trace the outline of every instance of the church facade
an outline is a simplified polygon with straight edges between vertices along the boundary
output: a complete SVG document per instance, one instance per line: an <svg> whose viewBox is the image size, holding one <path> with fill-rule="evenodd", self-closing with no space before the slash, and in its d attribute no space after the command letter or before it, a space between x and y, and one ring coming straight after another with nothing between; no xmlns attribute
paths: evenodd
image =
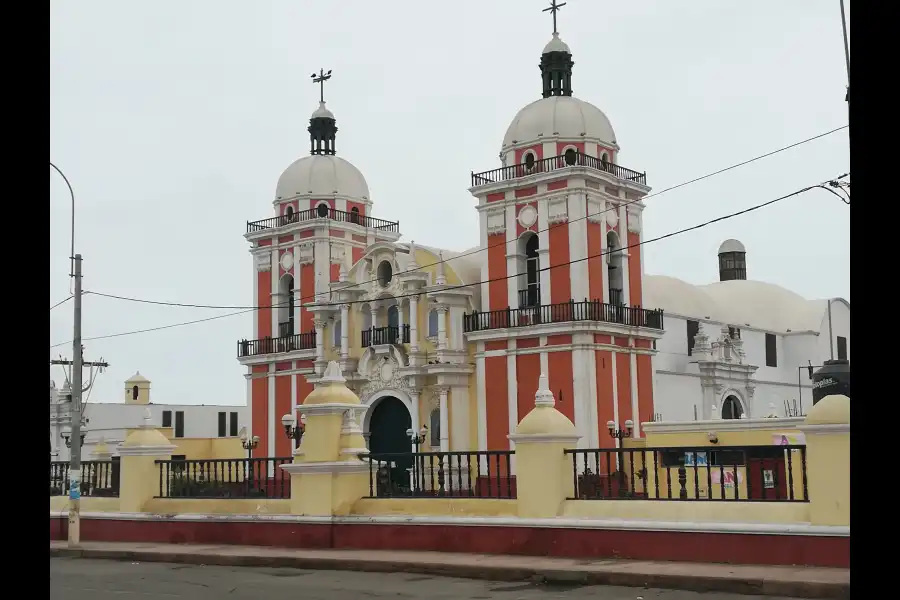
<svg viewBox="0 0 900 600"><path fill-rule="evenodd" d="M237 342L238 361L245 366L252 433L260 437L259 456L289 456L293 445L281 424L314 388L329 361L337 361L347 382L368 408L361 424L372 452L503 450L515 448L508 436L533 405L540 375L546 373L559 410L577 426L580 447L614 447L620 442L612 432L630 427L634 437L642 437L641 424L661 418L691 420L690 407L698 406L700 419L738 395L743 402L740 414L752 414L755 369L739 341L719 339L719 316L728 328L732 314L686 303L680 286L644 274L642 200L650 191L645 172L620 165L620 145L609 119L600 109L572 95L573 54L556 32L540 56L540 97L517 112L501 144L500 167L472 174L470 191L479 215L479 245L459 253L401 240L399 223L372 217L373 204L363 173L336 153L337 120L323 100L309 118L310 154L289 165L278 180L271 218L247 223L246 235L254 261L253 284L257 309L252 336ZM663 335L670 327L667 304L673 303L676 334ZM322 87L331 74L322 71L313 78ZM782 354L782 364L802 358ZM796 377L796 365L781 368Z"/></svg>
<svg viewBox="0 0 900 600"><path fill-rule="evenodd" d="M254 259L253 283L258 307L252 337L238 342L238 360L246 366L252 430L261 440L258 455L289 455L292 443L282 430L282 416L291 414L315 385L329 360L338 360L347 381L369 408L361 424L373 451L409 451L408 430L425 430L424 449L445 451L511 448L507 436L533 404L540 374L546 373L560 409L577 425L583 447L614 446L607 423L633 423L636 435L653 414L653 345L663 335L663 311L643 309L642 199L650 190L644 173L617 164L620 146L608 118L596 106L572 96L573 56L556 32L541 54L541 78L534 83L541 97L516 113L502 142L501 167L472 175L471 189L480 219L480 245L461 253L400 241L399 223L372 218L373 203L363 174L336 152L337 121L323 100L310 119L310 154L289 166L279 179L273 204L275 217L248 223L246 236ZM330 75L321 71L314 80L322 86Z"/></svg>

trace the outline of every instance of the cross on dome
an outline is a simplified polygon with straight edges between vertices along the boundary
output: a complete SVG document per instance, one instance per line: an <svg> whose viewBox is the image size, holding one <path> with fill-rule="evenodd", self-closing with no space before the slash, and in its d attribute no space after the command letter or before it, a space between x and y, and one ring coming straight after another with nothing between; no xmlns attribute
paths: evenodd
<svg viewBox="0 0 900 600"><path fill-rule="evenodd" d="M330 79L332 75L332 70L330 70L325 74L324 69L320 68L319 74L313 73L311 76L313 83L319 84L320 88L320 103L324 103L324 83Z"/></svg>
<svg viewBox="0 0 900 600"><path fill-rule="evenodd" d="M562 4L557 4L556 0L551 0L551 3L549 7L542 10L542 12L551 12L552 16L553 24L553 34L558 36L557 25L557 13L561 8L567 4L566 2L560 3Z"/></svg>

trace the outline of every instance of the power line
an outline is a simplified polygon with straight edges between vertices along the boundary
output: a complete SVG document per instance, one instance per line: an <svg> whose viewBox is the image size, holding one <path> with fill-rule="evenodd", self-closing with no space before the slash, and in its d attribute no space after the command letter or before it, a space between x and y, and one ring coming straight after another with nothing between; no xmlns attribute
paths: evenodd
<svg viewBox="0 0 900 600"><path fill-rule="evenodd" d="M819 186L809 186L786 195L731 213L679 230L632 244L597 254L538 269L538 273L596 258L601 258L611 253L619 252L666 239L705 227L719 222L755 211L792 197L802 194ZM151 328L88 338L84 341L105 339L126 336L178 327L254 312L258 310L275 308L275 306L249 308L238 312L224 314L212 317ZM505 276L469 283L442 287L440 291L445 291L476 286L481 284L507 280L525 273L514 273ZM333 306L345 304L360 304L370 302L367 300L357 300L353 301L320 303L319 306ZM394 299L420 295L421 292L393 296ZM55 348L72 342L64 342L49 346ZM134 300L140 302L140 298Z"/></svg>
<svg viewBox="0 0 900 600"><path fill-rule="evenodd" d="M569 223L575 222L597 216L666 193L741 167L832 134L849 127L845 125L757 156L715 171L669 187L635 200L628 201L597 212L574 218L569 219ZM287 306L291 301L264 306L214 305L157 301L97 292L90 292L95 295L120 300L148 304L179 307L229 310L250 309L257 310ZM504 246L509 243L506 239L502 241L486 245L458 255L394 274L396 276L408 273L420 272L425 269L454 260L486 251L493 247ZM378 278L374 278L345 286L342 290L355 289L375 282ZM315 293L292 300L301 302L316 299ZM539 234L550 229L538 229L534 233Z"/></svg>
<svg viewBox="0 0 900 600"><path fill-rule="evenodd" d="M49 310L51 311L57 307L74 298L74 296L69 296L63 300L51 306Z"/></svg>

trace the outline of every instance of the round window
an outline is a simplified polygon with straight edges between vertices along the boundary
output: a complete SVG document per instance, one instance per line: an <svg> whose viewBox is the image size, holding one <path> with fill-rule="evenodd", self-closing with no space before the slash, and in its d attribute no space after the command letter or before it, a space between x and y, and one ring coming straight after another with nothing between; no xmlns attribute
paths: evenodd
<svg viewBox="0 0 900 600"><path fill-rule="evenodd" d="M383 287L387 287L390 283L392 279L392 267L389 261L385 260L379 264L377 271L377 275L379 284Z"/></svg>
<svg viewBox="0 0 900 600"><path fill-rule="evenodd" d="M533 152L529 152L525 154L525 158L524 162L526 169L530 170L534 168L535 162L535 156Z"/></svg>
<svg viewBox="0 0 900 600"><path fill-rule="evenodd" d="M576 164L577 156L577 152L574 148L570 148L565 151L564 156L565 162L567 166L572 166Z"/></svg>
<svg viewBox="0 0 900 600"><path fill-rule="evenodd" d="M318 217L323 218L327 217L329 213L329 206L324 203L317 205L316 212Z"/></svg>

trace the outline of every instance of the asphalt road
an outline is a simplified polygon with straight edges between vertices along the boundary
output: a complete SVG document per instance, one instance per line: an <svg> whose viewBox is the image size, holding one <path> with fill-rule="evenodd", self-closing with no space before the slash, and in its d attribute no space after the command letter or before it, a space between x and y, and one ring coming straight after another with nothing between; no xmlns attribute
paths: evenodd
<svg viewBox="0 0 900 600"><path fill-rule="evenodd" d="M254 600L261 599L333 600L406 599L453 600L646 600L662 598L666 600L762 600L756 596L597 586L544 586L521 583L475 581L398 573L390 574L262 568L203 566L157 563L141 563L65 558L50 558L50 600L170 600L183 598L189 600Z"/></svg>

